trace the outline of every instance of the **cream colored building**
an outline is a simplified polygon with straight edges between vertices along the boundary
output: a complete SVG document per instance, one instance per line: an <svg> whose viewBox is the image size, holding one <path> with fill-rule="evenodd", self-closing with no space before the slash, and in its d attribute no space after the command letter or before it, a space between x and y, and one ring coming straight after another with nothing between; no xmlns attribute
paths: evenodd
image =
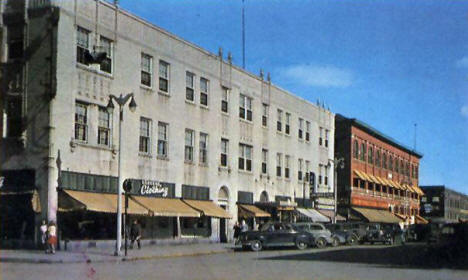
<svg viewBox="0 0 468 280"><path fill-rule="evenodd" d="M68 188L64 184L73 180L91 180L82 184L73 182L82 191L99 192L103 189L88 187L104 177L118 177L118 149L122 151L122 178L171 183L174 187L174 198L184 197L182 184L197 193L197 187L209 188L209 200L224 207L233 218L222 224L230 232L238 214L238 203L249 202L239 200L239 191L252 202L290 200L292 206L295 200L310 197L310 184L304 182L306 172L315 173L315 192L333 192L334 114L271 83L269 75L254 75L233 64L230 57L224 53L213 54L107 2L90 0L70 1L2 1L2 34L1 55L3 68L2 83L2 124L1 167L6 187L14 189L15 180L9 178L26 170L34 177L25 189L37 189L42 212L36 215L35 222L40 218L57 219L57 187ZM122 143L118 142L118 105L111 116L106 109L110 94L116 95L133 93L137 107L134 113L125 105L122 126ZM102 65L87 65L84 54L95 50L107 51ZM211 219L211 239L219 240L221 219ZM60 150L60 165L63 177L59 187L57 159ZM18 111L22 118L14 118ZM22 129L12 129L20 124ZM21 108L15 111L9 107Z"/></svg>

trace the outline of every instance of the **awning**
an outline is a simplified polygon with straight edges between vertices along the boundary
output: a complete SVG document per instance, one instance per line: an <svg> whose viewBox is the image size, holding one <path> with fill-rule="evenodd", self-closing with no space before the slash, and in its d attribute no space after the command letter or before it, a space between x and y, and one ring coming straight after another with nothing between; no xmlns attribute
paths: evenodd
<svg viewBox="0 0 468 280"><path fill-rule="evenodd" d="M357 170L354 170L354 172L360 179L365 181L369 181L369 178L366 176L364 175L366 174Z"/></svg>
<svg viewBox="0 0 468 280"><path fill-rule="evenodd" d="M377 180L378 179L374 176L370 174L365 174L370 178L370 182L377 184L381 184L381 182Z"/></svg>
<svg viewBox="0 0 468 280"><path fill-rule="evenodd" d="M385 186L386 184L387 186L387 184L384 179L381 178L377 176L374 177L380 182L378 183Z"/></svg>
<svg viewBox="0 0 468 280"><path fill-rule="evenodd" d="M429 221L422 217L418 215L417 216L416 214L415 219L416 224L428 224L429 222Z"/></svg>
<svg viewBox="0 0 468 280"><path fill-rule="evenodd" d="M97 212L112 213L117 213L117 194L99 193L69 190L64 190L59 192L59 211L64 211L85 210ZM145 215L149 214L149 210L129 199L129 202L127 212L130 214L136 214ZM124 197L122 194L122 211L124 211Z"/></svg>
<svg viewBox="0 0 468 280"><path fill-rule="evenodd" d="M180 199L162 198L154 197L132 196L131 195L131 199L146 208L150 210L153 216L176 217L200 217L200 213L181 201Z"/></svg>
<svg viewBox="0 0 468 280"><path fill-rule="evenodd" d="M418 187L420 186L414 185L413 187L418 194L424 196L424 192Z"/></svg>
<svg viewBox="0 0 468 280"><path fill-rule="evenodd" d="M326 216L322 214L318 211L314 209L298 208L296 208L297 212L309 218L314 222L323 222L325 223L330 222L330 219Z"/></svg>
<svg viewBox="0 0 468 280"><path fill-rule="evenodd" d="M391 212L384 210L371 209L358 207L353 207L352 209L356 211L362 215L369 222L393 223L399 223L401 220L391 213Z"/></svg>
<svg viewBox="0 0 468 280"><path fill-rule="evenodd" d="M394 181L387 179L389 185L395 188L396 189L400 189L400 186L395 183Z"/></svg>
<svg viewBox="0 0 468 280"><path fill-rule="evenodd" d="M206 216L209 216L219 218L232 218L230 214L225 210L217 205L211 201L191 200L184 200L186 199L182 200L191 207L201 212Z"/></svg>
<svg viewBox="0 0 468 280"><path fill-rule="evenodd" d="M271 213L270 215L269 213L264 211L253 205L242 204L238 204L238 205L240 212L239 214L240 216L245 218L250 217L257 217L255 218L264 217L271 217Z"/></svg>
<svg viewBox="0 0 468 280"><path fill-rule="evenodd" d="M334 212L335 211L329 210L318 209L319 212L324 215L330 218L330 220L333 220ZM342 216L338 214L336 216L336 221L347 221L345 220L347 219Z"/></svg>

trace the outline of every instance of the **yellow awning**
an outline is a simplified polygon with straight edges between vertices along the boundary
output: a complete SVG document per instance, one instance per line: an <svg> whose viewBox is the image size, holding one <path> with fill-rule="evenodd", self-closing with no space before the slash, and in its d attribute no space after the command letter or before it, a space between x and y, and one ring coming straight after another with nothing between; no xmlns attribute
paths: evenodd
<svg viewBox="0 0 468 280"><path fill-rule="evenodd" d="M352 209L360 213L363 217L369 221L367 222L372 222L393 223L399 223L401 220L395 216L395 215L390 212L386 210L382 210L372 209L357 207L353 207Z"/></svg>
<svg viewBox="0 0 468 280"><path fill-rule="evenodd" d="M407 184L401 183L400 185L402 190L408 190L407 186L405 185Z"/></svg>
<svg viewBox="0 0 468 280"><path fill-rule="evenodd" d="M395 188L396 189L400 189L400 186L398 185L393 181L388 179L388 181L390 185L391 186Z"/></svg>
<svg viewBox="0 0 468 280"><path fill-rule="evenodd" d="M404 190L403 186L398 182L392 181L393 182L395 186L397 186L398 189L403 190Z"/></svg>
<svg viewBox="0 0 468 280"><path fill-rule="evenodd" d="M381 184L377 179L376 177L370 174L366 174L370 179L370 181L377 184Z"/></svg>
<svg viewBox="0 0 468 280"><path fill-rule="evenodd" d="M59 199L59 211L64 211L85 210L97 212L112 213L117 213L117 194L99 193L88 192L71 190L64 190L65 197L62 195ZM127 210L129 214L137 214L144 215L149 214L149 210L129 199L128 209ZM122 194L122 209L124 209L124 197Z"/></svg>
<svg viewBox="0 0 468 280"><path fill-rule="evenodd" d="M418 194L424 196L424 192L418 187L420 186L414 185L413 187Z"/></svg>
<svg viewBox="0 0 468 280"><path fill-rule="evenodd" d="M238 206L241 211L242 216L245 217L271 217L271 215L267 212L264 211L253 205L239 204L238 205Z"/></svg>
<svg viewBox="0 0 468 280"><path fill-rule="evenodd" d="M190 207L179 199L162 198L152 197L132 196L131 199L146 208L150 210L152 215L156 216L173 217L200 217L200 213L194 209Z"/></svg>
<svg viewBox="0 0 468 280"><path fill-rule="evenodd" d="M191 200L184 200L186 199L182 200L191 207L201 212L206 216L209 216L219 218L232 218L230 214L228 212L211 201Z"/></svg>
<svg viewBox="0 0 468 280"><path fill-rule="evenodd" d="M379 180L379 184L383 185L387 185L388 184L384 181L385 180L377 176L373 176L377 179L378 182Z"/></svg>
<svg viewBox="0 0 468 280"><path fill-rule="evenodd" d="M354 170L355 174L361 179L365 181L370 181L369 177L363 172L356 170Z"/></svg>

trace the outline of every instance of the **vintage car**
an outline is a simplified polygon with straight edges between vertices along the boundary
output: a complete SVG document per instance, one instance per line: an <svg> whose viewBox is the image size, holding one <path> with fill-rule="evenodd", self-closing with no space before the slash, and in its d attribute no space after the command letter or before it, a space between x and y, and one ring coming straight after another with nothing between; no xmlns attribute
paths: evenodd
<svg viewBox="0 0 468 280"><path fill-rule="evenodd" d="M328 224L324 226L331 232L333 237L334 236L336 237L340 240L340 244L353 245L357 244L357 243L359 239L357 235L353 232L342 228L339 224Z"/></svg>
<svg viewBox="0 0 468 280"><path fill-rule="evenodd" d="M371 244L382 242L380 243L392 245L396 243L403 244L405 240L399 225L395 224L388 224L370 223L367 229L367 233L359 242L362 243L368 242Z"/></svg>
<svg viewBox="0 0 468 280"><path fill-rule="evenodd" d="M249 248L253 251L260 251L262 248L270 246L296 246L296 248L302 250L316 243L312 234L305 231L299 230L290 223L276 222L268 222L260 227L259 231L249 231L240 233L237 244L241 244L244 250Z"/></svg>
<svg viewBox="0 0 468 280"><path fill-rule="evenodd" d="M335 247L341 244L343 240L339 236L335 236L323 225L319 223L305 222L300 223L295 223L294 225L297 229L302 231L306 231L312 234L315 240L315 244L318 248L322 248L329 244Z"/></svg>
<svg viewBox="0 0 468 280"><path fill-rule="evenodd" d="M341 223L331 224L327 225L327 228L333 233L341 235L344 235L346 239L346 243L349 245L354 245L360 241L367 233L367 229L368 225L367 223L359 222L349 222L345 223Z"/></svg>

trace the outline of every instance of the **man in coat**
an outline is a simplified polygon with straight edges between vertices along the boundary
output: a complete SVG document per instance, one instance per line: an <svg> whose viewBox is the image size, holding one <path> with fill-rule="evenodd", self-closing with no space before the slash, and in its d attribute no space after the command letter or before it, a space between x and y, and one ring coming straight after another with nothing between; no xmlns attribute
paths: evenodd
<svg viewBox="0 0 468 280"><path fill-rule="evenodd" d="M134 242L137 241L138 249L141 249L141 245L140 241L141 237L141 227L137 220L134 220L133 224L131 225L130 234L131 242L130 249L133 249Z"/></svg>

